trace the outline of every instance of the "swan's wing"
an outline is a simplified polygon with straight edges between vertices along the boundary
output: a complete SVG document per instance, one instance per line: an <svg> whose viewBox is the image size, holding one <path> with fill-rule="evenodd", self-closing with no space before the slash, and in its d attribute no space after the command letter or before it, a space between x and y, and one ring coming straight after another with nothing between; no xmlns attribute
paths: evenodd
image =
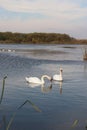
<svg viewBox="0 0 87 130"><path fill-rule="evenodd" d="M27 77L25 77L26 81L29 82L29 78Z"/></svg>
<svg viewBox="0 0 87 130"><path fill-rule="evenodd" d="M59 75L55 74L53 77L53 80L59 80Z"/></svg>
<svg viewBox="0 0 87 130"><path fill-rule="evenodd" d="M26 76L26 81L28 81L30 83L38 83L36 84L41 83L41 80L39 78L35 77L31 77L27 78Z"/></svg>
<svg viewBox="0 0 87 130"><path fill-rule="evenodd" d="M63 79L61 75L54 75L53 78L53 80L59 81L63 81Z"/></svg>

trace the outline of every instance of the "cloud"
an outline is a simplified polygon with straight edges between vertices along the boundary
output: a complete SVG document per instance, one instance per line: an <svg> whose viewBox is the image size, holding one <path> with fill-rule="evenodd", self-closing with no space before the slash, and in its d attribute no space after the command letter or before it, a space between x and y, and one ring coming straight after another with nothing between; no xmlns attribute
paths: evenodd
<svg viewBox="0 0 87 130"><path fill-rule="evenodd" d="M0 6L9 11L20 13L34 13L32 14L36 13L34 14L38 13L41 14L45 16L57 18L58 16L59 20L61 17L61 19L66 18L64 19L68 18L71 19L75 19L87 16L87 13L84 12L87 12L87 8L83 8L79 6L81 5L76 2L72 2L71 0L1 0L0 5Z"/></svg>
<svg viewBox="0 0 87 130"><path fill-rule="evenodd" d="M49 0L0 0L0 7L2 8L3 12L3 13L1 12L0 16L2 16L0 19L0 25L2 22L2 25L6 23L5 22L7 22L7 24L1 28L4 30L4 28L16 31L17 30L25 32L37 31L52 32L64 32L64 33L68 32L72 34L76 34L77 30L76 30L77 28L80 32L84 30L87 30L86 28L87 18L87 0ZM5 21L3 22L3 19L7 21ZM77 34L79 35L78 32Z"/></svg>

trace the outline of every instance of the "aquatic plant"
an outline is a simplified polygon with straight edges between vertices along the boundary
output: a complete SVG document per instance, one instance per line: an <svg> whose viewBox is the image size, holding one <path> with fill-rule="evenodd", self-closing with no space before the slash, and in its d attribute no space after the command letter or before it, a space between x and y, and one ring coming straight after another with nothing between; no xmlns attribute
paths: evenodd
<svg viewBox="0 0 87 130"><path fill-rule="evenodd" d="M6 75L3 79L2 90L0 100L0 105L1 103L3 98L4 92L5 83L5 79L8 77Z"/></svg>
<svg viewBox="0 0 87 130"><path fill-rule="evenodd" d="M0 130L3 126L4 128L2 129L6 130L9 130L10 129L16 115L20 110L21 108L22 110L22 107L28 103L30 105L34 108L34 110L38 111L36 112L40 112L42 111L38 108L40 107L37 107L34 103L29 100L24 101L19 107L16 107L18 108L14 111L16 112L13 112L11 117L9 121L7 123L6 118L6 117L4 114L1 121L0 122ZM5 81L7 77L6 75L3 79L2 88L0 99L0 103L1 105L2 101L4 95L5 85ZM73 129L75 129L79 123L79 120L77 119L75 120L74 120L70 127L70 130ZM87 130L87 126L86 124L85 129Z"/></svg>
<svg viewBox="0 0 87 130"><path fill-rule="evenodd" d="M76 127L79 121L79 120L76 119L73 123L71 127L72 128Z"/></svg>
<svg viewBox="0 0 87 130"><path fill-rule="evenodd" d="M29 100L26 100L25 102L20 105L12 115L8 123L6 122L6 118L5 114L2 118L2 121L0 123L0 129L3 125L4 126L4 130L9 130L16 115L19 110L27 103L31 105L32 105L32 106L37 112L41 112L41 111L34 103ZM3 79L2 88L0 100L0 105L1 103L3 98L5 85L5 80L7 77L6 75Z"/></svg>
<svg viewBox="0 0 87 130"><path fill-rule="evenodd" d="M85 51L83 55L83 60L86 61L87 61L87 49L85 47Z"/></svg>
<svg viewBox="0 0 87 130"><path fill-rule="evenodd" d="M17 109L12 115L12 116L9 121L6 127L6 130L9 130L10 127L18 111L19 110L27 103L29 103L31 106L32 104L32 106L36 111L41 112L41 110L33 103L29 100L27 100L22 104L17 108Z"/></svg>

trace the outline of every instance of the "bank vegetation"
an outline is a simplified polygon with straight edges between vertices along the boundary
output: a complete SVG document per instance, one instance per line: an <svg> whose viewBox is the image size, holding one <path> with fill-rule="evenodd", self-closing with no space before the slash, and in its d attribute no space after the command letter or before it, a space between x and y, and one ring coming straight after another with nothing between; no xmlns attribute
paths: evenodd
<svg viewBox="0 0 87 130"><path fill-rule="evenodd" d="M20 43L20 44L24 43L22 44L27 43L25 44L33 43L38 44L45 43L60 44L87 44L87 40L83 40L82 38L82 40L76 39L72 37L71 38L68 34L52 33L36 33L38 32L30 33L20 33L4 32L0 32L0 43L6 44L7 43Z"/></svg>

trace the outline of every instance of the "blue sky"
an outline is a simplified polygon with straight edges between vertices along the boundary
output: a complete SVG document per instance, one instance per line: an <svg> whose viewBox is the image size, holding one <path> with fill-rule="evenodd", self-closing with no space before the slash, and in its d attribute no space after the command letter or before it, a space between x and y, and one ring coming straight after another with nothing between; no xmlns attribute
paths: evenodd
<svg viewBox="0 0 87 130"><path fill-rule="evenodd" d="M87 0L0 0L0 32L10 31L13 32L29 33L34 32L45 32L49 33L50 32L61 33L65 33L70 35L71 36L76 38L87 39Z"/></svg>

